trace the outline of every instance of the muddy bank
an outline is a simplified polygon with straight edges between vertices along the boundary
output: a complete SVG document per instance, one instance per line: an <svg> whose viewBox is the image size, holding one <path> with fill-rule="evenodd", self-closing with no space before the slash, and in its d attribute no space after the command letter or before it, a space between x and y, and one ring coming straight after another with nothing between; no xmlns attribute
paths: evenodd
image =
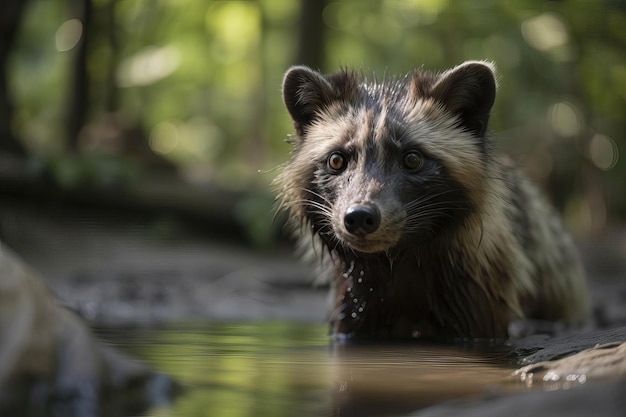
<svg viewBox="0 0 626 417"><path fill-rule="evenodd" d="M271 248L255 248L224 235L198 234L169 217L112 214L93 209L80 209L54 205L46 207L5 201L0 207L0 237L31 266L41 274L49 288L71 307L81 312L90 322L100 325L141 325L189 319L217 319L242 320L269 319L324 322L326 307L326 288L313 287L311 269L301 263L287 245ZM580 245L580 252L589 275L589 282L594 304L594 316L589 328L613 328L626 324L626 229ZM539 324L536 328L519 330L520 335L546 332ZM545 335L527 342L545 344ZM272 213L259 213L270 221Z"/></svg>
<svg viewBox="0 0 626 417"><path fill-rule="evenodd" d="M18 206L4 207L0 215L0 223L3 240L43 276L48 287L69 306L96 325L150 325L188 319L245 320L267 319L323 322L325 316L326 304L326 289L312 287L310 273L296 258L289 248L261 250L240 244L226 236L198 236L169 217L151 218L112 216L95 211L53 207L46 211L34 206Z"/></svg>

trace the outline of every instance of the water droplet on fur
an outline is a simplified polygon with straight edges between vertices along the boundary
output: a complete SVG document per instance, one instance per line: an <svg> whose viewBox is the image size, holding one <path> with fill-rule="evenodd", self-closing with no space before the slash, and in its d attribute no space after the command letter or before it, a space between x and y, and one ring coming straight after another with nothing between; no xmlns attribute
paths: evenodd
<svg viewBox="0 0 626 417"><path fill-rule="evenodd" d="M361 270L359 275L362 277L364 276L364 272L365 271Z"/></svg>
<svg viewBox="0 0 626 417"><path fill-rule="evenodd" d="M352 287L348 287L347 290L347 292L352 292Z"/></svg>
<svg viewBox="0 0 626 417"><path fill-rule="evenodd" d="M364 309L363 307L359 307L358 310L359 313L362 313Z"/></svg>
<svg viewBox="0 0 626 417"><path fill-rule="evenodd" d="M355 264L354 261L351 261L350 265L347 271L346 270L346 274L350 275L353 272Z"/></svg>
<svg viewBox="0 0 626 417"><path fill-rule="evenodd" d="M352 319L353 318L357 318L357 314L358 313L354 312L352 313L351 314Z"/></svg>
<svg viewBox="0 0 626 417"><path fill-rule="evenodd" d="M358 278L357 282L360 283L364 282L363 281L363 279L362 278Z"/></svg>
<svg viewBox="0 0 626 417"><path fill-rule="evenodd" d="M355 304L358 303L358 299L356 298L354 298L353 301Z"/></svg>
<svg viewBox="0 0 626 417"><path fill-rule="evenodd" d="M373 287L370 287L369 290L371 292L373 292Z"/></svg>

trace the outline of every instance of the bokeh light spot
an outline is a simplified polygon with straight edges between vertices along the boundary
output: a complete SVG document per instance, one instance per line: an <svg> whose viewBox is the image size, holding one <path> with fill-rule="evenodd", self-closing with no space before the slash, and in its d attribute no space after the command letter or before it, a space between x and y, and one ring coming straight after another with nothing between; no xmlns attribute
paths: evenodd
<svg viewBox="0 0 626 417"><path fill-rule="evenodd" d="M588 151L590 160L601 170L609 170L617 164L619 157L619 149L615 141L608 136L601 134L595 134L590 141Z"/></svg>
<svg viewBox="0 0 626 417"><path fill-rule="evenodd" d="M567 29L561 18L556 14L547 12L528 19L523 22L521 28L523 38L529 45L541 51L547 51L564 45L569 41L569 37Z"/></svg>
<svg viewBox="0 0 626 417"><path fill-rule="evenodd" d="M150 46L142 49L138 52L121 63L117 73L117 82L120 87L144 86L152 84L173 74L178 68L180 64L180 56L179 52L175 47L171 46L160 47Z"/></svg>
<svg viewBox="0 0 626 417"><path fill-rule="evenodd" d="M62 23L56 31L55 40L56 50L62 52L69 51L78 45L83 33L83 23L78 19L71 19Z"/></svg>
<svg viewBox="0 0 626 417"><path fill-rule="evenodd" d="M581 130L584 123L582 114L576 105L570 102L564 101L551 105L548 110L548 121L555 132L563 137L572 137L578 134Z"/></svg>
<svg viewBox="0 0 626 417"><path fill-rule="evenodd" d="M162 155L166 155L174 151L178 146L180 139L180 133L178 128L174 123L168 122L163 122L156 125L152 130L149 137L149 143L150 147L154 152Z"/></svg>

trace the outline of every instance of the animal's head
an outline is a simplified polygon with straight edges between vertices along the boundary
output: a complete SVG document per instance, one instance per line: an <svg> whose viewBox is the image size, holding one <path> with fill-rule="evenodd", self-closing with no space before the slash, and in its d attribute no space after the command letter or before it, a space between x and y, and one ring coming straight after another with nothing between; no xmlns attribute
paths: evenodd
<svg viewBox="0 0 626 417"><path fill-rule="evenodd" d="M381 81L369 80L347 70L326 76L302 66L293 67L285 74L283 82L283 99L295 126L292 154L276 181L281 206L290 210L292 218L310 226L331 249L344 249L364 253L385 252L411 244L425 243L451 228L460 226L464 218L473 212L481 197L489 148L486 136L488 118L495 96L496 85L492 65L480 62L467 62L441 74L416 71L402 78Z"/></svg>

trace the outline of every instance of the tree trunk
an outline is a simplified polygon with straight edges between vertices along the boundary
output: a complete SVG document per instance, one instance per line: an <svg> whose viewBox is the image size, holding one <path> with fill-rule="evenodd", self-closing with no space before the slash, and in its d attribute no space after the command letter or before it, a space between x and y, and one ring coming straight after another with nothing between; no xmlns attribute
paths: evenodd
<svg viewBox="0 0 626 417"><path fill-rule="evenodd" d="M76 54L74 64L74 71L70 86L71 85L66 128L69 151L77 151L78 147L78 137L81 130L85 123L87 116L89 101L89 81L87 65L87 58L90 38L89 33L91 28L93 4L91 0L74 0L75 16L82 21L83 29L81 38L76 48Z"/></svg>
<svg viewBox="0 0 626 417"><path fill-rule="evenodd" d="M13 104L8 92L8 61L9 55L14 45L26 2L26 0L2 0L0 3L0 152L8 152L20 155L24 155L25 151L22 145L15 136L11 128L13 112Z"/></svg>
<svg viewBox="0 0 626 417"><path fill-rule="evenodd" d="M306 65L314 69L324 70L325 62L325 25L323 21L323 10L327 3L327 0L300 0L299 37L298 41L297 64Z"/></svg>
<svg viewBox="0 0 626 417"><path fill-rule="evenodd" d="M105 14L105 30L106 36L111 52L111 58L108 64L106 80L105 79L106 86L104 103L106 112L113 113L119 109L119 99L118 88L116 84L116 71L119 58L119 44L117 31L116 12L117 0L110 0L105 6L104 16Z"/></svg>

